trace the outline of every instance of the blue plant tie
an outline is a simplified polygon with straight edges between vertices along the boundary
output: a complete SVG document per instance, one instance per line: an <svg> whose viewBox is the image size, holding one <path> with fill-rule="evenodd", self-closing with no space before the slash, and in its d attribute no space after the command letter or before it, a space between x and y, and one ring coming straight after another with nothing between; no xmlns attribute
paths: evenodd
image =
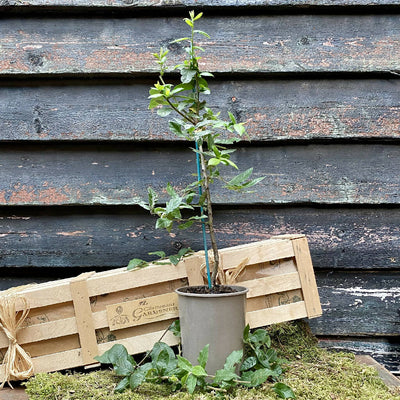
<svg viewBox="0 0 400 400"><path fill-rule="evenodd" d="M206 228L205 223L203 218L202 220L202 227L203 239L205 254L206 265L207 275L208 287L211 288L211 278L209 261L208 252L207 241L206 232ZM199 153L196 153L197 171L198 178L199 182L198 189L199 187L199 196L201 197L203 193L201 183L200 185L201 177L201 172L200 157ZM199 146L197 140L195 144L196 146L196 150L199 151ZM200 208L201 215L203 215L203 208L201 205Z"/></svg>

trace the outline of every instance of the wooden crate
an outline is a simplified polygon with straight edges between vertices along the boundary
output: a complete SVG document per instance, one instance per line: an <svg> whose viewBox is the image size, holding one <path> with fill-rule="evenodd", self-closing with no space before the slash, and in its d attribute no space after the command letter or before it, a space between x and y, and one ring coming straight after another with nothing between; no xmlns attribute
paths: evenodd
<svg viewBox="0 0 400 400"><path fill-rule="evenodd" d="M74 278L55 281L23 288L18 294L29 302L30 309L27 319L17 335L17 341L32 358L35 373L61 370L95 363L93 357L106 351L116 343L124 344L131 354L141 353L151 348L178 315L177 297L173 290L181 286L202 284L205 280L199 268L204 262L204 251L183 259L178 265L151 265L141 270L129 271L124 268L98 273L86 273ZM247 304L247 320L252 328L305 317L312 318L321 315L321 308L306 237L297 235L278 237L268 240L219 250L224 271L229 276L240 263L241 272L236 279L236 283L249 288ZM0 328L0 362L10 342ZM171 345L177 344L177 338L168 331L162 340ZM0 365L0 382L5 381L5 365ZM16 298L17 311L23 308L22 298Z"/></svg>

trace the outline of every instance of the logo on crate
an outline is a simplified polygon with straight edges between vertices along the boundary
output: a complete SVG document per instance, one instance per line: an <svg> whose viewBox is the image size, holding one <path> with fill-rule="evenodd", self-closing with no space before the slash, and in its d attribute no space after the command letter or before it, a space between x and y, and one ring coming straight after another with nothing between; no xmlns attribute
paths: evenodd
<svg viewBox="0 0 400 400"><path fill-rule="evenodd" d="M174 318L178 317L178 306L177 295L174 293L167 293L169 294L160 295L107 306L107 315L109 326L111 331L150 323Z"/></svg>

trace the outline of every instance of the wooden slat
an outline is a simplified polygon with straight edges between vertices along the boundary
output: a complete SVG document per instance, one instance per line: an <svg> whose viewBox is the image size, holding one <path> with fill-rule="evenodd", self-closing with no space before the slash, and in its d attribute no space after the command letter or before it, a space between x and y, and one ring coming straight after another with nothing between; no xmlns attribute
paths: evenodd
<svg viewBox="0 0 400 400"><path fill-rule="evenodd" d="M324 338L319 338L319 345L322 347L332 349L339 351L349 351L353 353L372 357L394 374L400 374L400 366L398 361L400 356L400 340L380 338L379 339L366 337L362 338L340 338L328 339Z"/></svg>
<svg viewBox="0 0 400 400"><path fill-rule="evenodd" d="M82 361L84 365L95 363L94 357L98 354L98 349L93 318L90 303L89 293L87 285L87 279L94 273L85 273L71 280L70 285L70 292L72 297L75 314L76 323L80 341Z"/></svg>
<svg viewBox="0 0 400 400"><path fill-rule="evenodd" d="M349 336L356 337L361 335L367 337L377 338L391 337L394 342L399 342L398 314L400 291L399 284L400 274L396 272L372 272L368 273L336 271L317 272L317 280L323 313L321 317L309 321L315 334L326 336Z"/></svg>
<svg viewBox="0 0 400 400"><path fill-rule="evenodd" d="M81 349L74 349L63 352L55 353L43 356L37 357L33 359L35 373L51 371L57 371L65 369L73 368L84 365L84 362L81 353ZM121 340L120 343L126 346L130 354L135 354L147 351L152 348L153 344L158 340L164 332L160 331L132 338ZM163 341L170 345L174 345L178 344L179 339L175 337L172 333L169 332L164 336ZM98 347L99 354L103 354L107 350L112 347L114 343L110 342L101 344ZM4 365L0 365L0 380L4 375Z"/></svg>
<svg viewBox="0 0 400 400"><path fill-rule="evenodd" d="M212 39L204 43L202 39L199 45L207 45L207 56L202 60L204 68L216 72L240 73L263 72L371 72L395 70L399 68L400 50L397 45L400 37L399 14L385 15L288 15L233 17L207 17L199 24L199 28L208 32ZM0 55L0 75L9 75L100 73L157 73L157 67L151 54L158 51L166 38L182 37L187 31L180 18L124 18L108 24L109 29L105 29L104 20L100 18L43 18L37 19L16 19L2 21L0 44L3 50ZM181 56L181 45L175 45L172 49Z"/></svg>
<svg viewBox="0 0 400 400"><path fill-rule="evenodd" d="M6 9L10 7L20 9L41 8L48 9L61 8L64 12L75 8L96 9L98 8L103 9L121 10L126 11L131 9L133 10L162 9L188 7L201 7L214 8L212 7L236 8L263 7L261 8L288 7L291 9L294 7L322 7L327 8L349 6L365 6L369 7L380 6L396 6L400 5L399 0L293 0L242 0L239 2L236 0L160 0L156 2L153 0L129 1L121 2L114 0L76 0L73 2L66 0L32 0L21 2L17 0L9 0L1 2L0 6Z"/></svg>
<svg viewBox="0 0 400 400"><path fill-rule="evenodd" d="M0 222L0 232L2 243L0 250L0 267L22 266L33 267L69 267L63 272L56 272L66 277L71 268L97 267L109 269L126 265L131 258L149 259L148 251L162 250L169 254L175 254L180 246L198 250L202 248L200 227L194 227L186 232L177 231L174 237L155 229L155 220L145 212L126 209L114 210L105 208L91 210L90 215L86 215L87 210L71 209L52 214L51 210L4 210ZM281 233L294 232L306 234L309 242L314 268L396 269L400 259L400 211L396 208L349 208L339 207L329 208L295 207L289 208L241 207L232 209L222 207L215 210L217 237L220 248L266 239ZM16 269L4 268L0 270L5 280L4 287L11 285L10 276L18 277ZM78 274L75 268L69 275ZM36 279L31 271L32 281Z"/></svg>
<svg viewBox="0 0 400 400"><path fill-rule="evenodd" d="M249 136L254 141L267 141L326 139L375 138L382 139L399 138L400 132L397 125L400 118L400 80L367 79L362 81L353 79L339 80L277 80L221 81L210 79L211 96L207 99L211 106L227 117L227 111L233 112L240 121L245 122ZM148 108L148 91L154 81L138 82L130 80L120 81L114 80L105 85L100 83L89 85L85 82L71 82L67 85L38 83L23 87L19 85L0 87L0 139L12 141L51 141L55 140L72 141L80 140L133 141L173 141L177 138L169 132L166 120L155 116Z"/></svg>
<svg viewBox="0 0 400 400"><path fill-rule="evenodd" d="M221 250L220 255L221 264L224 269L234 268L245 259L249 260L245 264L249 265L276 260L284 258L288 258L294 256L290 240L277 240L275 241L264 241L256 242L249 246L244 247L238 246L237 248L225 249Z"/></svg>
<svg viewBox="0 0 400 400"><path fill-rule="evenodd" d="M104 274L95 274L88 278L86 283L89 297L97 296L120 291L156 284L161 281L169 281L182 279L186 277L186 271L183 263L179 263L177 266L171 265L155 265L149 266L144 270L129 271L125 268L114 270ZM72 280L74 280L66 279L64 280L51 282L40 285L35 285L25 290L24 293L29 302L30 309L66 302L73 300L71 293L67 290ZM21 310L23 303L17 303L16 308ZM112 279L110 279L110 274L112 274Z"/></svg>
<svg viewBox="0 0 400 400"><path fill-rule="evenodd" d="M283 322L303 318L307 316L307 312L303 301L292 303L293 304L283 305L278 307L274 307L250 312L246 314L246 321L250 326L252 328L273 324L279 322Z"/></svg>
<svg viewBox="0 0 400 400"><path fill-rule="evenodd" d="M317 286L307 239L305 237L301 238L296 238L291 240L295 256L296 263L298 270L303 296L306 306L308 318L313 318L321 316L322 312Z"/></svg>
<svg viewBox="0 0 400 400"><path fill-rule="evenodd" d="M275 293L287 291L301 288L301 285L298 273L290 273L292 274L287 274L272 276L249 281L240 281L236 284L247 287L249 291L246 298L251 298L259 296L263 296Z"/></svg>
<svg viewBox="0 0 400 400"><path fill-rule="evenodd" d="M167 200L163 191L167 182L173 182L176 187L183 187L192 182L195 171L194 154L186 147L148 147L121 145L111 148L107 146L59 147L44 149L35 146L22 149L5 145L0 150L2 177L0 184L0 205L120 205L131 205L147 198L147 187L151 186L160 193L160 201ZM243 172L249 166L254 167L254 177L266 176L254 192L241 194L214 186L214 204L281 204L304 203L333 204L399 204L400 180L400 147L387 144L372 145L362 144L335 144L325 145L315 144L290 146L256 146L239 148L231 157ZM225 171L227 180L237 174L234 169ZM73 235L84 238L86 234L75 228ZM59 235L63 239L68 233L60 230Z"/></svg>

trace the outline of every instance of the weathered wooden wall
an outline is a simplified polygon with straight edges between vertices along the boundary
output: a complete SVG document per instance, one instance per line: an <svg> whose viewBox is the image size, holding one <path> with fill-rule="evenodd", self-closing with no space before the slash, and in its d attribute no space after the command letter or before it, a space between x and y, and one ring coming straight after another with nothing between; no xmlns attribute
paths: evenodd
<svg viewBox="0 0 400 400"><path fill-rule="evenodd" d="M171 254L184 245L201 249L200 234L195 230L170 235L154 231L154 220L135 204L149 185L159 188L168 180L184 184L195 170L192 154L168 133L166 123L147 110L147 90L157 78L157 68L150 54L184 32L181 20L193 6L205 10L205 18L198 22L212 36L202 43L207 49L204 67L217 74L211 85L211 104L223 112L232 111L240 121L246 122L252 143L242 143L234 158L240 166L254 165L257 175L267 175L255 194L240 197L221 191L217 194L216 225L221 246L238 244L286 233L304 233L308 236L325 315L311 324L326 345L369 353L393 371L399 372L400 338L400 177L400 0L140 0L30 0L24 1L0 0L0 191L0 289L25 283L75 275L81 271L125 266L132 257L146 257L148 251L163 250ZM171 54L180 57L183 51L179 45L170 45Z"/></svg>

